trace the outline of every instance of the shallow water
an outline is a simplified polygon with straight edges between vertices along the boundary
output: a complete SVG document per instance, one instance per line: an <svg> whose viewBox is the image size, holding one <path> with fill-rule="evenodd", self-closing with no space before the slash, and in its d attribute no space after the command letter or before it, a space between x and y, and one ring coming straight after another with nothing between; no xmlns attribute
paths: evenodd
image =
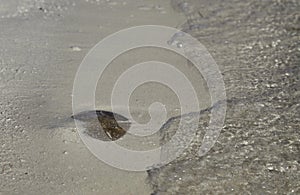
<svg viewBox="0 0 300 195"><path fill-rule="evenodd" d="M263 2L234 0L230 1L195 1L173 0L172 4L174 8L186 16L186 22L182 25L182 29L198 38L208 49L212 54L220 67L224 78L228 100L226 117L224 126L216 144L209 153L201 158L197 157L197 151L202 142L203 136L206 130L209 113L201 113L203 118L194 141L182 156L173 162L161 168L155 168L147 173L154 190L154 194L284 194L300 194L300 145L299 122L300 116L299 91L300 87L299 76L300 69L299 62L299 28L300 16L298 12L300 5L298 1L267 1ZM167 141L177 128L171 125L164 128L162 142ZM190 120L190 116L183 116L181 120Z"/></svg>

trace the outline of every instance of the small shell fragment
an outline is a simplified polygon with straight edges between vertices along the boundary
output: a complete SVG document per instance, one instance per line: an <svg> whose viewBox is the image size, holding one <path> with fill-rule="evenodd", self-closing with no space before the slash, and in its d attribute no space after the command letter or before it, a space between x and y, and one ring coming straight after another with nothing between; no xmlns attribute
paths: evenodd
<svg viewBox="0 0 300 195"><path fill-rule="evenodd" d="M87 111L81 112L70 117L72 118L81 122L82 122L86 134L96 139L102 140L105 141L114 141L119 139L126 134L126 132L129 128L130 127L130 123L127 118L121 115L112 112L100 110L96 110L92 111Z"/></svg>

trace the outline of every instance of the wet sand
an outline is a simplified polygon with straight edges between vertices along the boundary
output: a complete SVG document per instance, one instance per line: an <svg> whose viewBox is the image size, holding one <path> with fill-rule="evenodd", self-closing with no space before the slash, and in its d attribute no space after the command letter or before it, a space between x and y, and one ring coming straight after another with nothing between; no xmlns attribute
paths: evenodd
<svg viewBox="0 0 300 195"><path fill-rule="evenodd" d="M121 29L137 25L154 24L173 26L177 26L179 14L172 11L169 2L163 1L107 1L60 1L17 1L6 1L0 4L0 84L1 90L0 97L1 118L0 192L4 194L71 194L150 194L152 190L146 180L147 172L130 172L117 169L105 164L92 155L82 142L78 136L73 122L68 120L72 113L72 90L75 73L83 58L92 47L106 36ZM99 101L97 107L109 109L105 101Z"/></svg>

